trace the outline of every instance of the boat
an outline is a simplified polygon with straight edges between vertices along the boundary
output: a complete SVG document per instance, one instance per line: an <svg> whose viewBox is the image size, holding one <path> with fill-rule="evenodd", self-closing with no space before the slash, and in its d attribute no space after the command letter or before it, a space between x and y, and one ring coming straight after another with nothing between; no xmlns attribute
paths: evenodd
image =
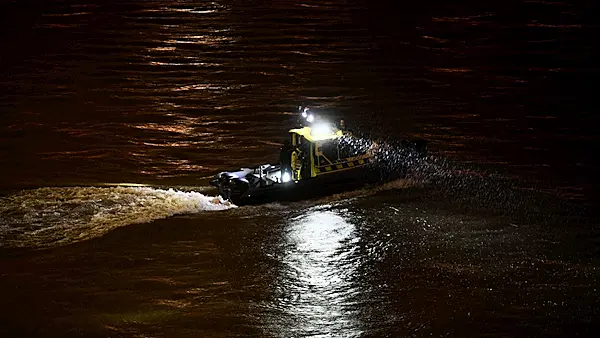
<svg viewBox="0 0 600 338"><path fill-rule="evenodd" d="M289 130L289 134L280 151L280 163L274 165L264 164L249 168L243 168L233 171L224 171L215 175L209 183L217 188L220 197L237 205L258 203L279 200L298 200L326 194L336 193L362 186L381 179L381 172L376 165L378 144L367 139L356 137L345 128L343 119L337 125L318 120L308 107L299 107L301 118L301 126Z"/></svg>

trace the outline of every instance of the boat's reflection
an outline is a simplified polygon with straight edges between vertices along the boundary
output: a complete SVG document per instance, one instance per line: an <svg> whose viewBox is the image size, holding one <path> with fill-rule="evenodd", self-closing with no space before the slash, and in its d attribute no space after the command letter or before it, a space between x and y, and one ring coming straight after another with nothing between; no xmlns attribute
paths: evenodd
<svg viewBox="0 0 600 338"><path fill-rule="evenodd" d="M290 220L286 227L281 260L283 266L277 279L275 307L278 311L275 335L288 337L297 336L336 336L341 335L348 337L359 335L361 325L356 314L354 305L359 293L358 289L352 279L355 274L356 263L352 257L358 241L355 226L344 217L345 211L335 209L329 206L322 206L310 210L303 214Z"/></svg>

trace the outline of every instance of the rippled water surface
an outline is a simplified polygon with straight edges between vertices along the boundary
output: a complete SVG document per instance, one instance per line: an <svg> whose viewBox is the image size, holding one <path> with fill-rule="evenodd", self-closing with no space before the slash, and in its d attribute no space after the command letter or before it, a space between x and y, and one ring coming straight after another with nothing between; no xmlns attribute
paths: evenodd
<svg viewBox="0 0 600 338"><path fill-rule="evenodd" d="M563 2L522 1L442 5L425 2L401 5L387 1L100 1L1 2L0 25L3 35L0 56L0 288L1 336L262 337L540 336L594 336L598 328L599 244L597 199L597 106L594 99L593 34L598 27L590 7ZM328 120L344 119L352 130L385 146L385 157L410 166L406 178L310 200L238 207L216 197L207 180L218 171L278 160L279 145L296 120L295 108L306 103ZM404 138L421 138L429 141L429 157L417 160L404 158L395 146Z"/></svg>

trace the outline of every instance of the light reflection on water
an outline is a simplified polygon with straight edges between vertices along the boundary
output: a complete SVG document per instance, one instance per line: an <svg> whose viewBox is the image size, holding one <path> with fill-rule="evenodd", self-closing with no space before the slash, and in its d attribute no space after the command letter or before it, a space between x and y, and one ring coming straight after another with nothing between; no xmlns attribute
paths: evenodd
<svg viewBox="0 0 600 338"><path fill-rule="evenodd" d="M357 242L355 227L343 214L342 210L332 210L325 206L310 210L291 220L285 233L281 260L282 266L276 287L277 292L276 307L284 315L274 320L284 318L291 325L274 325L273 329L278 336L305 336L309 335L330 336L342 334L346 337L361 335L361 324L353 309L352 298L358 291L357 286L352 280L356 266L346 261L346 257L353 251L352 244Z"/></svg>

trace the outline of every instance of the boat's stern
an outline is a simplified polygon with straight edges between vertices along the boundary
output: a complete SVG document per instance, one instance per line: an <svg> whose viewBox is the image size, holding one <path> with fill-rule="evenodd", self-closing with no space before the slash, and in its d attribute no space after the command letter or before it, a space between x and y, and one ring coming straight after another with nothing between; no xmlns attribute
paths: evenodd
<svg viewBox="0 0 600 338"><path fill-rule="evenodd" d="M245 168L240 169L242 170L229 172L227 171L216 174L210 182L211 185L216 187L220 196L225 200L234 201L242 198L249 192L249 182L245 177L253 170Z"/></svg>
<svg viewBox="0 0 600 338"><path fill-rule="evenodd" d="M232 201L236 204L254 195L267 191L271 191L281 186L281 180L282 176L280 166L273 166L269 164L265 164L254 168L243 168L239 171L223 172L216 174L210 182L210 184L218 188L219 194L223 199Z"/></svg>

